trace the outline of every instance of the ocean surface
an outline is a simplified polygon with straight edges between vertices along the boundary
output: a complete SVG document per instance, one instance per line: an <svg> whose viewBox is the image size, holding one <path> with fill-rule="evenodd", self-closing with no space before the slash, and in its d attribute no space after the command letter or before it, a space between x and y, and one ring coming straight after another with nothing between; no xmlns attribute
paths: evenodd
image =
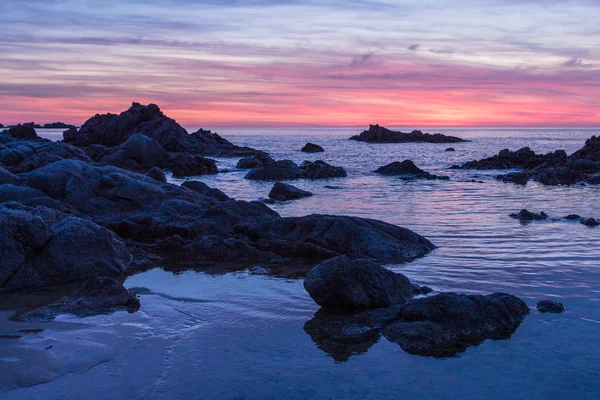
<svg viewBox="0 0 600 400"><path fill-rule="evenodd" d="M409 263L387 266L434 290L473 293L509 292L524 299L533 310L509 341L486 341L453 358L437 359L410 355L383 337L366 352L339 363L320 350L302 328L318 308L303 289L302 281L255 275L245 271L223 275L210 275L192 270L175 274L157 268L131 277L124 284L141 292L141 310L133 315L125 312L87 318L64 316L42 326L45 331L18 339L0 339L0 371L0 399L369 399L600 399L600 229L559 219L571 213L600 219L600 186L549 187L531 181L526 187L495 181L496 171L448 170L451 165L493 155L505 147L514 150L527 146L539 153L564 148L570 155L600 130L532 129L435 129L471 140L467 143L445 144L369 144L346 140L361 129L344 128L278 129L221 129L216 132L235 143L267 151L275 158L297 161L321 159L346 169L349 177L318 181L294 181L294 185L313 192L313 197L271 206L284 217L317 213L350 215L378 219L414 230L439 246L433 253ZM237 199L252 200L266 198L272 183L243 180L246 171L235 169L236 159L217 159L221 174L197 178ZM405 181L372 173L377 167L407 158L431 173L451 176L449 181ZM507 216L524 208L537 212L544 211L556 219L523 224ZM534 307L539 299L553 299L563 303L567 311L562 314L539 314ZM8 322L8 311L0 314L0 331L29 328L33 325ZM324 147L325 153L305 154L299 150L308 140ZM56 139L58 131L38 131L43 136ZM454 146L455 152L443 151Z"/></svg>

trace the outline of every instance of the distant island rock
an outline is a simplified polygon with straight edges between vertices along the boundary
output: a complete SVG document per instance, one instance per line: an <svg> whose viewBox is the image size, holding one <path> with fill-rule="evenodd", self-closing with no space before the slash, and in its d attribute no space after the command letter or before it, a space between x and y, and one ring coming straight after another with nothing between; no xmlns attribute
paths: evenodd
<svg viewBox="0 0 600 400"><path fill-rule="evenodd" d="M300 150L303 152L309 153L324 152L324 148L316 144L310 143L306 143L306 145Z"/></svg>
<svg viewBox="0 0 600 400"><path fill-rule="evenodd" d="M351 137L350 140L354 140L371 143L403 143L416 142L439 143L453 143L466 142L468 141L457 137L444 135L439 133L432 134L423 132L419 130L415 130L409 133L394 131L378 125L370 125L369 129L364 131L360 134Z"/></svg>
<svg viewBox="0 0 600 400"><path fill-rule="evenodd" d="M68 124L61 122L56 122L52 123L48 123L43 125L42 128L45 129L70 129L71 127L76 128L76 126L69 124Z"/></svg>

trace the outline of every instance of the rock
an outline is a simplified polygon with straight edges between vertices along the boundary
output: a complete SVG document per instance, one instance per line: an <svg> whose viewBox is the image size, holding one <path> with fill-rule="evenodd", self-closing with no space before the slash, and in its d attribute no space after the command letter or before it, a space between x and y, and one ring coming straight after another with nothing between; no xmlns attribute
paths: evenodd
<svg viewBox="0 0 600 400"><path fill-rule="evenodd" d="M279 182L276 182L272 188L268 196L273 199L281 201L292 200L308 197L313 195L311 192L300 189L291 185Z"/></svg>
<svg viewBox="0 0 600 400"><path fill-rule="evenodd" d="M448 152L452 152L457 151L452 147L448 148L446 148L445 151Z"/></svg>
<svg viewBox="0 0 600 400"><path fill-rule="evenodd" d="M564 219L571 220L580 220L584 219L580 216L576 214L570 214L565 217L564 218Z"/></svg>
<svg viewBox="0 0 600 400"><path fill-rule="evenodd" d="M4 125L0 123L0 129L3 129L5 126Z"/></svg>
<svg viewBox="0 0 600 400"><path fill-rule="evenodd" d="M16 139L22 139L31 140L38 139L38 136L33 126L18 124L20 125L13 126L8 129L8 134Z"/></svg>
<svg viewBox="0 0 600 400"><path fill-rule="evenodd" d="M249 169L256 168L260 166L267 165L273 163L274 161L267 153L261 152L257 152L256 156L251 156L245 157L239 160L237 164L237 168L242 169Z"/></svg>
<svg viewBox="0 0 600 400"><path fill-rule="evenodd" d="M522 209L519 213L515 214L510 214L510 217L524 221L543 220L548 219L548 215L544 212L543 211L538 214L529 211L525 209Z"/></svg>
<svg viewBox="0 0 600 400"><path fill-rule="evenodd" d="M516 173L511 173L504 175L499 175L498 174L497 179L502 181L505 182L513 183L521 185L526 185L529 179L527 173L521 172L514 172Z"/></svg>
<svg viewBox="0 0 600 400"><path fill-rule="evenodd" d="M140 307L140 302L134 293L128 292L126 288L120 282L108 277L93 277L83 283L75 294L65 297L54 303L17 315L11 319L25 322L36 321L45 321L54 319L58 314L71 314L82 317L110 313L122 309L132 312L137 311Z"/></svg>
<svg viewBox="0 0 600 400"><path fill-rule="evenodd" d="M301 150L302 152L313 153L320 152L324 152L324 150L321 146L308 142L310 143L306 143L304 147L303 146Z"/></svg>
<svg viewBox="0 0 600 400"><path fill-rule="evenodd" d="M426 356L441 357L453 356L472 345L476 345L487 339L505 339L509 338L529 312L527 305L517 297L508 294L500 293L485 296L479 295L463 295L452 293L443 293L435 296L412 300L401 307L401 321L390 324L383 331L384 336L391 342L399 344L401 348L409 353Z"/></svg>
<svg viewBox="0 0 600 400"><path fill-rule="evenodd" d="M74 217L68 217L51 225L41 217L30 212L11 210L0 208L0 219L3 229L0 235L2 263L0 274L0 289L11 290L61 284L87 279L96 276L116 276L125 270L129 259L129 253L124 243L113 233L89 221Z"/></svg>
<svg viewBox="0 0 600 400"><path fill-rule="evenodd" d="M434 134L424 133L422 131L416 130L409 133L405 133L398 131L393 131L378 125L370 125L369 130L363 131L360 135L352 136L349 140L354 140L372 143L397 143L418 142L441 143L450 143L465 142L467 141L457 137L443 135L439 133Z"/></svg>
<svg viewBox="0 0 600 400"><path fill-rule="evenodd" d="M433 289L427 286L421 286L414 284L412 286L414 295L425 295L430 293L433 292Z"/></svg>
<svg viewBox="0 0 600 400"><path fill-rule="evenodd" d="M8 184L13 185L19 185L22 181L20 177L11 173L5 169L0 166L0 185Z"/></svg>
<svg viewBox="0 0 600 400"><path fill-rule="evenodd" d="M408 279L403 275L395 273L368 260L352 260L346 256L342 256L325 261L318 265L309 272L304 281L304 287L317 304L328 309L337 310L353 311L389 307L403 303L413 296L413 289Z"/></svg>
<svg viewBox="0 0 600 400"><path fill-rule="evenodd" d="M219 201L224 201L231 200L229 196L228 196L223 192L221 190L209 187L208 185L201 181L187 180L181 184L181 186L192 190L196 192L213 198Z"/></svg>
<svg viewBox="0 0 600 400"><path fill-rule="evenodd" d="M107 164L136 171L141 171L148 170L155 166L161 166L165 157L165 151L159 143L149 137L139 134L133 134L126 141L102 157L100 161Z"/></svg>
<svg viewBox="0 0 600 400"><path fill-rule="evenodd" d="M165 174L160 168L156 167L152 167L145 175L160 182L164 183L168 182Z"/></svg>
<svg viewBox="0 0 600 400"><path fill-rule="evenodd" d="M600 222L593 218L589 218L584 220L582 219L581 223L589 227L595 227L599 225L600 225Z"/></svg>
<svg viewBox="0 0 600 400"><path fill-rule="evenodd" d="M546 300L542 300L537 303L536 307L539 312L544 313L561 313L566 310L565 309L562 303L554 302L556 301Z"/></svg>
<svg viewBox="0 0 600 400"><path fill-rule="evenodd" d="M447 180L450 178L446 176L439 176L431 174L419 168L410 160L405 160L401 162L393 162L379 168L374 172L384 175L393 175L405 180L421 179L430 180Z"/></svg>
<svg viewBox="0 0 600 400"><path fill-rule="evenodd" d="M326 189L337 190L342 189L342 187L338 186L327 185L323 187Z"/></svg>
<svg viewBox="0 0 600 400"><path fill-rule="evenodd" d="M268 275L272 272L271 271L269 268L265 268L260 266L255 266L251 268L250 267L249 271L251 274L256 275Z"/></svg>
<svg viewBox="0 0 600 400"><path fill-rule="evenodd" d="M288 160L281 160L265 165L260 166L253 169L245 176L245 179L256 180L265 180L270 181L287 180L300 179L303 175L302 171L299 166L292 161Z"/></svg>
<svg viewBox="0 0 600 400"><path fill-rule="evenodd" d="M236 146L214 133L200 129L199 131L190 134L174 120L164 115L157 105L151 104L146 106L134 102L129 109L118 115L112 114L96 115L85 122L77 132L71 131L64 135L65 142L83 147L99 144L108 147L115 147L126 141L131 135L138 134L147 136L159 143L167 152L186 153L197 155L210 155L231 156L254 155L257 151L249 148Z"/></svg>
<svg viewBox="0 0 600 400"><path fill-rule="evenodd" d="M46 129L67 129L76 128L74 125L68 124L61 122L56 122L52 123L48 123L43 125L43 128Z"/></svg>
<svg viewBox="0 0 600 400"><path fill-rule="evenodd" d="M318 160L313 162L307 161L303 162L300 167L302 171L302 177L308 179L315 180L320 179L324 179L340 177L346 177L347 175L346 171L341 167L333 166L321 160Z"/></svg>
<svg viewBox="0 0 600 400"><path fill-rule="evenodd" d="M209 174L216 174L218 171L215 161L198 155L194 155L187 153L168 153L163 166L167 168L172 172L173 176L180 178L190 176L197 176Z"/></svg>

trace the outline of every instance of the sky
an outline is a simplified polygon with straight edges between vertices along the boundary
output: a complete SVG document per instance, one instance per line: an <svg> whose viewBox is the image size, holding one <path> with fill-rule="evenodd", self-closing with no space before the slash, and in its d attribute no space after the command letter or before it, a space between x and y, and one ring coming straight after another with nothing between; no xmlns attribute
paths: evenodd
<svg viewBox="0 0 600 400"><path fill-rule="evenodd" d="M197 1L137 0L133 1L39 0L1 0L0 5L0 122L4 124L31 121L42 123L58 121L80 124L96 113L122 112L133 102L157 103L166 114L187 126L363 126L376 123L389 126L558 127L600 127L600 0L422 0L418 1L360 0L253 0Z"/></svg>

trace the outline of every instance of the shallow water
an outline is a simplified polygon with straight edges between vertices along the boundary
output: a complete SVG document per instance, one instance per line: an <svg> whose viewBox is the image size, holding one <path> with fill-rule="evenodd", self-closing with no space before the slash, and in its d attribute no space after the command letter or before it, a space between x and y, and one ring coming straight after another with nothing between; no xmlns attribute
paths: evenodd
<svg viewBox="0 0 600 400"><path fill-rule="evenodd" d="M278 159L285 158L297 161L320 159L345 168L350 176L326 181L296 181L295 186L315 192L311 198L272 206L284 217L317 213L346 214L379 219L415 230L440 247L425 257L406 264L389 266L417 282L441 291L480 293L504 291L520 296L532 307L541 298L553 298L565 304L567 312L555 316L532 312L509 341L487 341L452 359L435 359L409 355L383 337L366 352L339 364L319 349L302 328L318 309L302 288L302 281L252 275L246 272L214 276L192 271L176 274L156 269L128 278L126 286L141 291L142 309L136 314L119 313L91 318L60 317L56 322L42 324L45 332L28 334L19 339L0 339L0 370L10 372L0 379L0 391L5 399L88 398L197 398L254 399L287 397L292 399L397 398L407 395L413 399L446 398L485 399L598 399L600 391L600 245L600 228L592 229L578 223L554 220L522 224L507 215L525 208L538 212L542 210L557 218L571 213L600 218L599 186L547 187L531 182L525 187L494 181L495 171L466 171L446 170L450 165L495 154L502 149L529 146L538 153L563 148L569 153L579 149L595 130L437 130L473 140L465 144L368 144L346 140L356 129L306 129L267 130L268 136L253 129L231 129L218 132L235 143L266 150ZM272 184L243 180L246 171L235 170L236 159L219 159L219 169L232 171L198 178L238 199L252 200L266 197ZM372 174L377 167L408 158L431 173L450 175L451 181L407 182ZM324 146L326 153L305 154L298 151L307 140ZM0 320L0 332L22 329L23 324L8 323L4 314ZM445 147L454 147L457 152L444 152ZM49 382L22 389L16 387ZM328 184L341 189L325 189Z"/></svg>

